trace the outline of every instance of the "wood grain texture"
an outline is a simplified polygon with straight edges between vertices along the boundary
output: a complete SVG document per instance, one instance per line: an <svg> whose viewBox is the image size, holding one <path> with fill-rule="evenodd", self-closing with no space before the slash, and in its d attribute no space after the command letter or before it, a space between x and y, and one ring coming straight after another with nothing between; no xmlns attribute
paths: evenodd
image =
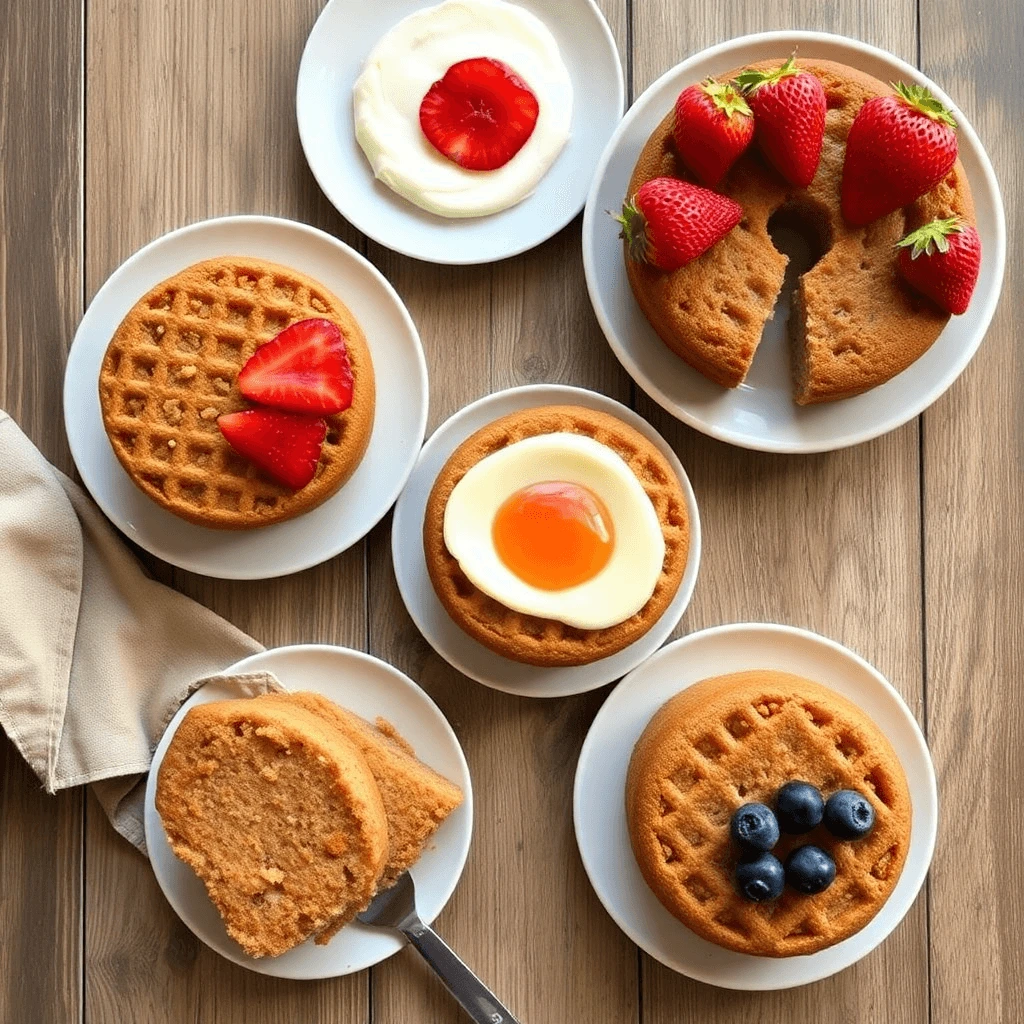
<svg viewBox="0 0 1024 1024"><path fill-rule="evenodd" d="M26 4L13 0L0 0L0 237L0 407L10 413L48 457L67 471L71 466L61 420L61 367L82 307L81 194L82 4ZM14 746L0 733L0 1021L77 1021L81 1014L82 817L83 795L79 790L48 798ZM0 589L6 569L0 562Z"/></svg>
<svg viewBox="0 0 1024 1024"><path fill-rule="evenodd" d="M923 718L921 630L918 437L916 423L871 443L831 454L801 457L763 455L732 448L684 428L642 395L638 408L673 444L693 482L703 523L703 559L695 596L678 632L686 632L727 621L778 621L813 629L844 643L874 663L902 693L919 718ZM752 1024L763 1019L815 1024L820 1021L924 1024L928 1015L926 905L923 897L883 947L844 973L811 987L778 993L739 994L692 983L643 956L642 1024L664 1024L686 1018L714 1024ZM913 61L915 50L914 0L885 4L863 2L824 7L808 0L784 0L769 4L635 4L634 9L634 80L637 93L672 65L708 44L749 32L800 26L857 35Z"/></svg>
<svg viewBox="0 0 1024 1024"><path fill-rule="evenodd" d="M1019 684L1024 668L1024 359L1021 347L1021 255L1024 143L1018 125L1019 102L1014 76L1024 35L1024 8L1013 0L974 5L958 0L921 0L921 68L943 86L970 119L993 161L1006 206L1008 241L1007 271L1000 308L978 353L960 380L923 417L923 498L925 533L925 588L929 739L937 770L942 814L936 856L930 876L932 1024L974 1020L1002 1024L1024 1020L1024 983L1019 964L1024 941L1024 854L1015 813L1007 811L1024 779L1024 707Z"/></svg>
<svg viewBox="0 0 1024 1024"><path fill-rule="evenodd" d="M211 216L255 212L289 217L319 226L358 246L359 239L322 197L305 163L295 127L294 84L302 47L320 7L317 2L227 0L137 4L128 0L98 0L89 6L87 26L86 285L90 297L118 264L140 246L169 229ZM357 976L311 985L268 979L232 966L197 941L166 904L145 861L112 832L97 804L90 803L86 831L85 997L87 1018L95 1024L125 1020L247 1022L302 1020L350 1023L368 1018L367 976ZM364 646L366 633L364 545L357 545L346 554L296 576L253 584L207 580L147 559L156 576L204 602L268 645L315 641Z"/></svg>

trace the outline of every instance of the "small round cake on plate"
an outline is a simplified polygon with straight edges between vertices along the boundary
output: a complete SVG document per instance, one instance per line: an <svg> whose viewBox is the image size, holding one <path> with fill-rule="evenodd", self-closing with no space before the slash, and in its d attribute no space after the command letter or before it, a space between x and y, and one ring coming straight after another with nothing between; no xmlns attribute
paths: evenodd
<svg viewBox="0 0 1024 1024"><path fill-rule="evenodd" d="M765 957L808 955L845 940L868 924L896 888L911 841L911 802L904 770L886 736L864 711L830 688L788 673L757 669L706 679L681 691L658 710L635 745L626 777L626 816L632 849L643 878L665 908L698 935L729 950Z"/></svg>
<svg viewBox="0 0 1024 1024"><path fill-rule="evenodd" d="M461 629L494 652L512 660L542 667L583 665L616 654L648 632L670 605L683 579L689 551L689 518L682 484L658 448L635 429L608 413L577 406L540 406L505 415L474 433L457 447L438 474L428 499L423 524L423 547L428 574L441 605Z"/></svg>
<svg viewBox="0 0 1024 1024"><path fill-rule="evenodd" d="M235 530L248 529L288 520L323 503L347 481L366 452L373 426L376 394L372 361L363 331L344 303L320 283L297 270L256 258L226 256L196 263L154 286L134 304L115 331L102 362L98 384L103 424L117 458L133 482L160 506L197 525ZM235 450L218 427L219 417L251 408L237 386L239 375L256 351L301 321L326 320L340 331L351 380L351 403L342 411L321 417L322 444L312 480L299 488L285 485Z"/></svg>
<svg viewBox="0 0 1024 1024"><path fill-rule="evenodd" d="M847 224L839 206L847 139L856 115L870 99L894 94L886 83L854 68L830 60L797 59L796 69L813 74L823 86L827 108L820 164L807 189L789 183L765 160L756 143L748 148L716 188L743 208L743 220L699 258L668 272L625 255L628 279L640 308L664 343L688 364L722 387L735 388L745 380L767 321L782 290L788 259L773 243L771 232L786 221L813 240L818 261L798 279L790 318L795 402L804 405L846 398L878 386L909 367L937 340L950 315L910 287L899 275L897 242L910 232L937 218L957 217L968 226L975 223L971 189L960 161L937 185L905 207L857 227ZM627 189L627 200L649 181L663 176L693 181L672 140L676 114L669 110L641 151ZM726 83L745 70L765 71L783 64L782 60L756 62L714 77Z"/></svg>

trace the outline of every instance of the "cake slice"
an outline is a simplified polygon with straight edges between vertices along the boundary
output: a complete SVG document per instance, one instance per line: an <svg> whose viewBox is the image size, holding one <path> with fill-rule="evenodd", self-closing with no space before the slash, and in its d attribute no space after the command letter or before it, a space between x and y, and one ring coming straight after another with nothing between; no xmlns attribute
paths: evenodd
<svg viewBox="0 0 1024 1024"><path fill-rule="evenodd" d="M361 752L379 788L387 820L389 841L386 862L378 884L378 889L386 889L420 858L428 842L439 826L462 803L463 795L460 788L417 759L412 748L389 723L379 717L374 725L316 692L301 691L292 693L269 693L256 699L268 705L301 708L339 732ZM346 921L335 922L317 937L317 942L326 942Z"/></svg>
<svg viewBox="0 0 1024 1024"><path fill-rule="evenodd" d="M188 712L170 742L158 774L156 805L173 851L200 876L230 935L251 957L276 956L330 927L332 933L366 907L375 892L389 856L388 823L380 791L365 757L343 732L303 705L258 697L197 705Z"/></svg>

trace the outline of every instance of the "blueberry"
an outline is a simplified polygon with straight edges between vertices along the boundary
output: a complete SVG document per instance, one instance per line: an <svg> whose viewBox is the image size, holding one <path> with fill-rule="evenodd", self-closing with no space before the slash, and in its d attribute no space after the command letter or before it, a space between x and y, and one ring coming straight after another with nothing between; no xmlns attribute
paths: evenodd
<svg viewBox="0 0 1024 1024"><path fill-rule="evenodd" d="M808 783L800 781L791 781L782 786L778 792L776 800L776 816L782 832L793 835L805 834L821 823L824 809L824 802L818 789Z"/></svg>
<svg viewBox="0 0 1024 1024"><path fill-rule="evenodd" d="M730 826L731 837L744 851L755 853L766 852L772 849L779 839L779 825L774 813L764 804L751 802L741 806L733 815Z"/></svg>
<svg viewBox="0 0 1024 1024"><path fill-rule="evenodd" d="M785 879L791 887L802 893L810 895L822 892L829 887L835 878L836 870L835 862L825 851L814 845L804 845L794 849L787 858L785 868Z"/></svg>
<svg viewBox="0 0 1024 1024"><path fill-rule="evenodd" d="M871 831L875 818L874 808L867 798L854 790L840 790L833 794L826 803L824 813L824 822L827 829L837 838L851 840L863 838Z"/></svg>
<svg viewBox="0 0 1024 1024"><path fill-rule="evenodd" d="M736 867L735 876L736 886L745 898L754 902L762 902L778 898L783 893L785 874L782 864L774 855L766 852L742 858Z"/></svg>

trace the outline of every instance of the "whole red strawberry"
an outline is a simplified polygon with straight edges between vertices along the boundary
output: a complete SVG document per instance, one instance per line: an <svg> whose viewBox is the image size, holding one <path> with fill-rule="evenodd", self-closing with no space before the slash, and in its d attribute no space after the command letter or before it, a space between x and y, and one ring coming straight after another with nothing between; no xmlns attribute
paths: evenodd
<svg viewBox="0 0 1024 1024"><path fill-rule="evenodd" d="M461 167L473 170L493 170L510 161L528 140L534 130L539 114L539 104L532 90L507 64L489 57L479 57L461 61L449 67L442 78L433 83L421 102L419 116L421 128L428 141L443 155Z"/></svg>
<svg viewBox="0 0 1024 1024"><path fill-rule="evenodd" d="M766 158L787 181L803 189L811 184L818 167L823 143L827 103L823 86L815 75L797 68L792 56L781 67L766 71L748 69L737 75L736 82L743 90L754 116L758 143Z"/></svg>
<svg viewBox="0 0 1024 1024"><path fill-rule="evenodd" d="M710 187L716 186L751 142L754 132L754 121L748 104L735 86L709 78L683 90L676 99L673 135L677 151L685 164L702 183Z"/></svg>
<svg viewBox="0 0 1024 1024"><path fill-rule="evenodd" d="M899 267L902 275L914 288L933 300L946 312L959 315L967 310L979 274L981 255L981 243L976 229L956 217L936 219L909 233L899 243Z"/></svg>
<svg viewBox="0 0 1024 1024"><path fill-rule="evenodd" d="M957 157L956 123L951 112L923 86L894 83L896 94L867 100L857 113L848 135L843 171L841 200L843 217L853 226L861 226L907 205L933 188L951 169Z"/></svg>
<svg viewBox="0 0 1024 1024"><path fill-rule="evenodd" d="M742 208L734 201L718 193L694 184L671 177L657 177L646 182L623 207L622 215L616 218L623 227L621 236L625 241L629 257L635 261L646 262L664 270L673 270L694 260L725 236L743 217Z"/></svg>

